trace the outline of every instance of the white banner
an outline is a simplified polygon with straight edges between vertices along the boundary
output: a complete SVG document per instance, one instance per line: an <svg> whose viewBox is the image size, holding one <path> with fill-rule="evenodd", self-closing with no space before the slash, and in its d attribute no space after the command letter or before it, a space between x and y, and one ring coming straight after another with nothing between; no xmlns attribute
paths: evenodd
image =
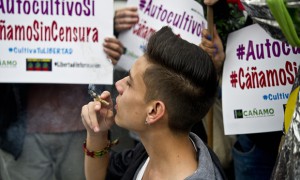
<svg viewBox="0 0 300 180"><path fill-rule="evenodd" d="M202 36L201 31L207 27L207 23L205 19L202 6L194 0L166 0L162 1L158 0L128 0L127 6L133 6L138 7L139 21L135 26L128 31L124 32L119 35L120 40L127 49L126 53L121 58L118 63L118 65L126 70L130 69L135 60L143 54L150 36L159 29L164 26L169 26L172 28L173 32L177 34L182 38L192 43L199 45L201 41Z"/></svg>
<svg viewBox="0 0 300 180"><path fill-rule="evenodd" d="M47 0L39 0L37 1L0 1L0 47L1 51L0 58L0 82L45 83L63 83L86 84L90 83L101 84L112 84L112 73L113 69L112 65L107 58L103 50L104 37L113 37L113 0Z"/></svg>
<svg viewBox="0 0 300 180"><path fill-rule="evenodd" d="M232 33L228 36L226 58L223 71L222 91L223 113L225 134L235 134L254 133L276 131L283 129L284 112L287 101L298 70L300 49L291 46L286 43L271 38L259 25L255 24Z"/></svg>

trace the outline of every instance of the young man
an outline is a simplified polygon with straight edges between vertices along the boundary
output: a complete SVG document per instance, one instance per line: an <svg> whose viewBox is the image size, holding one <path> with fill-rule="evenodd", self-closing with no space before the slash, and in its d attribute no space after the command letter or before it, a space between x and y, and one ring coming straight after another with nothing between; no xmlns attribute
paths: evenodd
<svg viewBox="0 0 300 180"><path fill-rule="evenodd" d="M114 117L113 112L113 106L110 93L106 91L101 94L100 98L106 100L111 104L107 106L97 101L92 102L82 107L82 121L87 130L87 139L84 148L86 153L85 162L86 179L165 179L180 180L185 179L189 180L196 179L224 179L223 173L216 162L215 156L211 153L198 136L189 132L192 126L203 118L214 101L217 87L217 75L212 61L207 53L199 47L176 36L169 27L164 27L150 37L145 54L135 62L128 76L118 81L116 87L119 93L115 104L116 113ZM140 136L141 142L133 149L118 153L106 153L112 144L108 140L108 131L115 122L119 126L135 132Z"/></svg>

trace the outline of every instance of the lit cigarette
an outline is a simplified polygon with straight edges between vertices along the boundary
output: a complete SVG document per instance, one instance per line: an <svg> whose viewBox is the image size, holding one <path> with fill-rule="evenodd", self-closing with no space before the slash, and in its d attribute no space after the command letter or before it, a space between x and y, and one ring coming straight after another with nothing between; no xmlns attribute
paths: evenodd
<svg viewBox="0 0 300 180"><path fill-rule="evenodd" d="M94 100L98 101L106 105L108 105L110 104L106 101L100 98L94 91L90 90L89 89L89 93L94 99Z"/></svg>

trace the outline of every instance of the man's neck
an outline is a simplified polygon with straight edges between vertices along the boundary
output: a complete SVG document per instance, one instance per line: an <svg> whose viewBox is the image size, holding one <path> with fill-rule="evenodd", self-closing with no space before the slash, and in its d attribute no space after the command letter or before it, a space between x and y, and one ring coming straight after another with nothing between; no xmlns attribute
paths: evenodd
<svg viewBox="0 0 300 180"><path fill-rule="evenodd" d="M176 135L172 134L158 134L149 138L142 138L142 141L150 158L150 160L144 174L144 178L154 179L183 179L194 173L198 166L197 157L195 148L188 135Z"/></svg>

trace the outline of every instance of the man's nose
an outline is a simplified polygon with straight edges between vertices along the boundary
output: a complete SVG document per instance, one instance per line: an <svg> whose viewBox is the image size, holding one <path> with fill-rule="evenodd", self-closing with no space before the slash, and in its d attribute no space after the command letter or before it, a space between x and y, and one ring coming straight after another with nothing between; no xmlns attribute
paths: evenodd
<svg viewBox="0 0 300 180"><path fill-rule="evenodd" d="M123 94L124 86L124 82L126 77L125 77L122 79L118 80L115 84L115 86L119 94L122 95Z"/></svg>

